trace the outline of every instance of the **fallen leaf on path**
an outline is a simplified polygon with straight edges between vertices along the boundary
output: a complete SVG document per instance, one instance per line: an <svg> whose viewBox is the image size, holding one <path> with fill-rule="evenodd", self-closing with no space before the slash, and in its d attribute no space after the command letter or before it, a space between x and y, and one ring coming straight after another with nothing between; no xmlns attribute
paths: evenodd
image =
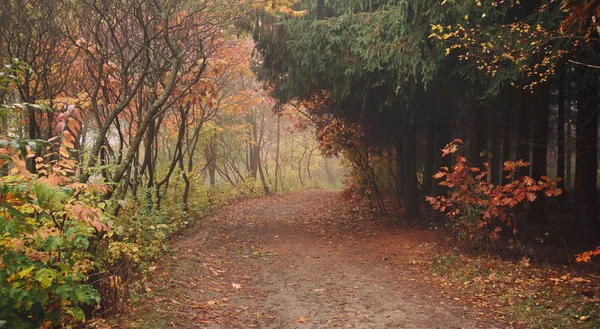
<svg viewBox="0 0 600 329"><path fill-rule="evenodd" d="M590 280L579 277L575 277L571 279L571 282L577 283L586 282L588 283L591 282Z"/></svg>

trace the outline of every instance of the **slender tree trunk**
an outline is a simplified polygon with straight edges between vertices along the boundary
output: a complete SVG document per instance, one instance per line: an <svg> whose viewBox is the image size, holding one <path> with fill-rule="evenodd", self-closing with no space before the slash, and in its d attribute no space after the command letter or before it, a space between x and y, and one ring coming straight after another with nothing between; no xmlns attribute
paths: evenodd
<svg viewBox="0 0 600 329"><path fill-rule="evenodd" d="M577 95L577 103L578 107L576 129L576 159L575 182L575 204L578 233L581 239L586 240L598 239L600 235L600 224L598 221L598 209L597 172L598 166L597 162L598 106L599 102L598 95L598 82L595 78L580 83ZM579 76L584 76L583 71Z"/></svg>
<svg viewBox="0 0 600 329"><path fill-rule="evenodd" d="M256 144L258 144L258 129L257 124L254 113L253 113L251 117L252 133L252 143L249 148L249 168L252 178L256 181L258 172L257 172L259 160L258 157Z"/></svg>
<svg viewBox="0 0 600 329"><path fill-rule="evenodd" d="M166 192L172 175L174 171L178 164L182 166L182 170L184 170L182 161L183 157L183 141L185 133L187 126L187 116L190 109L190 104L184 109L179 109L179 115L181 116L181 120L178 131L177 139L175 145L175 149L172 156L171 162L169 165L168 170L164 178L157 183L155 187L156 199L156 205L157 209L160 208L162 197ZM164 191L165 192L161 193L161 187L165 185Z"/></svg>
<svg viewBox="0 0 600 329"><path fill-rule="evenodd" d="M182 195L183 211L187 213L189 210L188 202L190 189L191 187L191 183L188 177L188 174L184 166L183 158L185 157L181 156L178 161L183 180L185 185L184 190Z"/></svg>
<svg viewBox="0 0 600 329"><path fill-rule="evenodd" d="M387 162L386 166L387 176L389 186L393 186L395 190L396 184L396 176L394 171L395 169L395 155L393 147L389 147L386 151L387 156L386 158Z"/></svg>
<svg viewBox="0 0 600 329"><path fill-rule="evenodd" d="M427 125L425 149L425 156L423 170L423 193L428 196L431 192L432 183L434 171L433 164L435 151L433 147L434 143L435 133L435 122L432 114L429 119L429 121Z"/></svg>
<svg viewBox="0 0 600 329"><path fill-rule="evenodd" d="M250 145L249 150L249 170L252 178L256 180L258 177L258 171L257 173L258 165L258 157L256 153L256 150L255 145Z"/></svg>
<svg viewBox="0 0 600 329"><path fill-rule="evenodd" d="M439 103L436 110L436 122L434 150L434 169L436 172L442 167L451 167L451 159L449 156L442 158L441 149L451 141L454 118L458 101L458 93L455 86L450 88L442 87L441 88L440 92L442 99ZM439 185L440 181L439 179L432 180L431 195L435 196L439 196L445 193L445 188Z"/></svg>
<svg viewBox="0 0 600 329"><path fill-rule="evenodd" d="M518 160L522 160L529 163L530 157L530 118L531 96L529 91L523 90L521 93L520 116L519 121L519 134L516 153L517 153L516 158ZM521 169L518 173L518 177L521 177L529 175L529 168L526 167Z"/></svg>
<svg viewBox="0 0 600 329"><path fill-rule="evenodd" d="M557 130L557 178L560 178L556 186L564 191L558 198L558 200L564 203L567 201L567 193L565 187L565 137L565 73L562 65L559 72L558 85L558 107Z"/></svg>
<svg viewBox="0 0 600 329"><path fill-rule="evenodd" d="M310 169L311 161L313 152L316 150L314 148L310 150L307 160L306 167L307 174L310 180L312 180L312 177Z"/></svg>
<svg viewBox="0 0 600 329"><path fill-rule="evenodd" d="M38 131L36 118L36 112L35 108L30 107L29 106L27 110L28 114L28 128L29 138L33 140L34 140L38 138L37 131ZM31 158L26 160L26 168L29 172L34 173L36 173L35 160L35 158Z"/></svg>
<svg viewBox="0 0 600 329"><path fill-rule="evenodd" d="M210 163L208 164L209 182L211 187L215 187L216 183L216 154L213 149L211 152L213 152L211 156Z"/></svg>
<svg viewBox="0 0 600 329"><path fill-rule="evenodd" d="M278 190L279 172L279 164L280 166L279 160L280 154L279 156L280 148L280 119L281 115L277 114L277 138L276 145L275 166L275 192L279 191Z"/></svg>
<svg viewBox="0 0 600 329"><path fill-rule="evenodd" d="M260 155L260 148L257 144L256 148L258 149L256 149L257 167L265 195L269 195L270 193L268 185L266 182L262 167Z"/></svg>
<svg viewBox="0 0 600 329"><path fill-rule="evenodd" d="M481 152L486 150L487 146L487 133L486 135L487 126L485 122L486 112L486 108L485 104L480 101L476 98L471 101L474 102L473 111L474 111L473 115L472 130L470 153L470 160L473 166L483 169L483 163L484 161L481 155Z"/></svg>
<svg viewBox="0 0 600 329"><path fill-rule="evenodd" d="M566 137L565 144L566 142L565 151L566 162L565 169L566 170L565 177L565 190L572 191L573 187L572 166L573 143L572 136L573 132L572 107L572 102L573 101L569 100L566 115L566 120L567 128Z"/></svg>
<svg viewBox="0 0 600 329"><path fill-rule="evenodd" d="M404 168L403 143L402 122L399 122L399 129L397 129L397 134L395 142L395 183L397 200L400 208L404 207L403 206L404 190L404 179L403 181L404 173Z"/></svg>
<svg viewBox="0 0 600 329"><path fill-rule="evenodd" d="M413 114L408 112L413 110L409 108L405 112L403 123L403 143L404 173L403 177L404 187L404 215L406 219L415 219L420 217L419 211L417 170L416 147L416 131Z"/></svg>
<svg viewBox="0 0 600 329"><path fill-rule="evenodd" d="M150 205L152 202L152 194L150 191L154 184L154 176L155 172L153 166L153 160L152 160L154 136L154 129L155 125L154 120L149 123L145 137L144 144L144 161L145 167L148 173L148 180L146 184L147 193L146 194L147 201Z"/></svg>
<svg viewBox="0 0 600 329"><path fill-rule="evenodd" d="M549 87L548 82L538 86L535 97L536 103L535 110L534 133L534 140L532 162L532 176L535 180L539 180L542 176L546 176L547 172L548 127L549 123L549 114L550 100ZM541 191L536 194L536 200L531 202L528 211L528 222L532 223L545 224L549 223L546 213L545 193Z"/></svg>
<svg viewBox="0 0 600 329"><path fill-rule="evenodd" d="M505 87L500 94L503 99L498 100L490 112L488 118L489 144L489 149L491 153L491 159L488 158L490 162L489 168L490 182L495 185L498 185L500 181L500 176L502 168L501 134L501 127L498 123L500 122L501 114L506 102L506 95L507 91Z"/></svg>
<svg viewBox="0 0 600 329"><path fill-rule="evenodd" d="M511 145L512 123L512 114L518 106L517 98L519 91L514 88L510 88L507 93L508 97L505 107L503 117L502 147L502 160L503 162L511 160ZM502 184L507 184L511 178L507 178L501 167L502 175Z"/></svg>
<svg viewBox="0 0 600 329"><path fill-rule="evenodd" d="M205 149L204 153L207 161L207 169L209 177L209 181L210 187L215 187L216 183L217 156L215 143L215 139L213 136L209 141L209 142Z"/></svg>
<svg viewBox="0 0 600 329"><path fill-rule="evenodd" d="M304 148L304 150L301 156L298 161L298 176L300 180L301 185L304 186L304 184L302 176L302 161L306 153L306 148Z"/></svg>
<svg viewBox="0 0 600 329"><path fill-rule="evenodd" d="M137 192L139 181L139 155L139 151L135 156L135 162L133 163L132 184L132 195L135 201L136 199L137 201Z"/></svg>

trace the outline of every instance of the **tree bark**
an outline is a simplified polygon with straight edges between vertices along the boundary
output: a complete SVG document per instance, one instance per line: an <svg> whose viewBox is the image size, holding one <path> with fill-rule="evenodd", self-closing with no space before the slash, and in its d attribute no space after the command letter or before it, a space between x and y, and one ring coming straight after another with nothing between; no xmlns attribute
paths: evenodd
<svg viewBox="0 0 600 329"><path fill-rule="evenodd" d="M576 159L575 182L575 207L578 235L582 240L589 240L598 239L600 231L600 224L598 221L598 208L597 173L598 166L597 151L598 116L598 80L594 78L589 81L581 81L579 85L579 89L577 93L577 103L578 107L576 129Z"/></svg>
<svg viewBox="0 0 600 329"><path fill-rule="evenodd" d="M402 120L399 123L399 128L397 132L395 143L395 183L396 195L399 206L401 208L403 207L404 191L404 156L403 137Z"/></svg>
<svg viewBox="0 0 600 329"><path fill-rule="evenodd" d="M522 160L529 163L530 157L530 118L531 96L530 92L527 90L523 90L521 92L520 107L519 128L519 133L517 146L516 153L516 160ZM529 169L530 168L526 167L521 169L517 174L519 178L525 176L529 175Z"/></svg>
<svg viewBox="0 0 600 329"><path fill-rule="evenodd" d="M488 157L490 164L489 168L490 182L495 185L500 184L500 177L502 169L502 153L501 149L502 145L501 140L501 127L499 124L503 107L506 107L506 88L501 91L502 99L498 100L495 106L491 109L488 120L488 130L490 134L489 139L489 149L491 153L491 159Z"/></svg>
<svg viewBox="0 0 600 329"><path fill-rule="evenodd" d="M503 116L502 147L502 160L503 162L511 160L511 145L512 123L512 115L518 105L517 98L519 91L514 88L510 88L507 93L508 97L505 107ZM507 178L501 167L502 175L502 183L503 185L507 184L510 180L510 178Z"/></svg>
<svg viewBox="0 0 600 329"><path fill-rule="evenodd" d="M441 149L452 140L452 125L455 121L454 119L458 102L458 93L455 85L453 88L441 88L440 92L441 94L442 100L438 105L436 111L436 123L434 149L434 169L436 172L442 167L451 167L451 158L447 156L442 159ZM439 196L445 193L445 188L439 185L440 181L439 179L432 180L431 196Z"/></svg>
<svg viewBox="0 0 600 329"><path fill-rule="evenodd" d="M306 151L306 147L305 147L301 156L298 161L298 175L300 182L301 186L304 186L304 182L302 176L302 160L303 160L307 150Z"/></svg>
<svg viewBox="0 0 600 329"><path fill-rule="evenodd" d="M434 145L435 131L435 121L432 114L427 125L425 148L425 154L423 170L423 193L428 196L431 192L434 169L433 164L435 151L433 145Z"/></svg>
<svg viewBox="0 0 600 329"><path fill-rule="evenodd" d="M277 114L277 137L276 144L275 165L275 186L274 188L276 193L278 191L279 171L280 161L279 163L280 151L280 119L281 115Z"/></svg>
<svg viewBox="0 0 600 329"><path fill-rule="evenodd" d="M565 144L566 142L565 151L566 162L565 169L566 170L565 177L565 190L571 191L573 187L572 167L573 149L573 143L572 139L573 129L572 103L569 99L566 115L567 127L566 137Z"/></svg>
<svg viewBox="0 0 600 329"><path fill-rule="evenodd" d="M416 130L413 116L410 107L404 112L403 125L403 155L404 173L403 177L404 187L404 217L407 219L415 219L420 217L419 211L417 170L416 147Z"/></svg>
<svg viewBox="0 0 600 329"><path fill-rule="evenodd" d="M534 139L532 161L531 167L532 169L532 176L536 181L547 174L547 159L548 137L549 114L550 100L549 87L548 83L544 83L537 88L535 97L536 103L535 109L534 132ZM531 223L544 224L548 224L549 222L546 212L545 192L541 191L536 194L536 199L529 205L527 221Z"/></svg>
<svg viewBox="0 0 600 329"><path fill-rule="evenodd" d="M557 129L557 172L556 176L560 179L557 183L557 187L563 190L562 194L558 196L558 200L564 203L567 201L567 193L565 189L565 177L566 179L565 170L565 99L565 76L566 74L561 66L559 73L558 84L558 106Z"/></svg>
<svg viewBox="0 0 600 329"><path fill-rule="evenodd" d="M486 113L486 108L484 103L475 98L472 99L473 105L472 109L473 111L472 128L472 133L470 147L470 161L473 166L483 169L483 163L484 161L481 155L481 152L486 150L487 146L487 136L486 132L487 128L485 121Z"/></svg>
<svg viewBox="0 0 600 329"><path fill-rule="evenodd" d="M306 167L307 174L310 180L312 180L312 177L310 167L311 163L312 155L315 150L315 148L314 148L310 150L307 160Z"/></svg>
<svg viewBox="0 0 600 329"><path fill-rule="evenodd" d="M266 182L261 163L260 153L260 149L258 145L257 144L256 149L257 167L263 188L264 194L269 196L270 192L268 186Z"/></svg>

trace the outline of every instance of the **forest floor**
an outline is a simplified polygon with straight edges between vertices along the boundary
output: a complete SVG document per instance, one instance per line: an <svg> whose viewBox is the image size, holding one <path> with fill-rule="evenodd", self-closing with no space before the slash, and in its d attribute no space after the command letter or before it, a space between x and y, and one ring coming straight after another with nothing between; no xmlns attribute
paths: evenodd
<svg viewBox="0 0 600 329"><path fill-rule="evenodd" d="M174 252L160 261L155 269L143 283L145 292L137 297L125 314L110 321L101 320L96 327L127 328L352 328L524 328L507 320L498 304L492 302L475 302L464 296L441 276L432 272L432 262L439 250L434 241L439 239L434 230L371 215L368 211L343 200L338 192L306 191L240 201L199 222L193 231L174 243Z"/></svg>

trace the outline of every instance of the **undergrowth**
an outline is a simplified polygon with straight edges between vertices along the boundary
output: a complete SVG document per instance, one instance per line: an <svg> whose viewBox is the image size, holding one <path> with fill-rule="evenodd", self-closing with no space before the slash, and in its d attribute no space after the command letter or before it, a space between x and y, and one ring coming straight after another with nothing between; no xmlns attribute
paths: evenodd
<svg viewBox="0 0 600 329"><path fill-rule="evenodd" d="M493 308L496 317L503 318L511 323L535 329L558 328L600 328L600 290L595 284L600 280L599 276L591 274L578 276L570 267L544 264L534 266L530 264L529 258L524 257L517 261L508 261L496 256L484 255L467 255L456 248L449 252L440 250L432 259L431 267L439 284L449 289L458 295L460 299L471 303L476 307Z"/></svg>

